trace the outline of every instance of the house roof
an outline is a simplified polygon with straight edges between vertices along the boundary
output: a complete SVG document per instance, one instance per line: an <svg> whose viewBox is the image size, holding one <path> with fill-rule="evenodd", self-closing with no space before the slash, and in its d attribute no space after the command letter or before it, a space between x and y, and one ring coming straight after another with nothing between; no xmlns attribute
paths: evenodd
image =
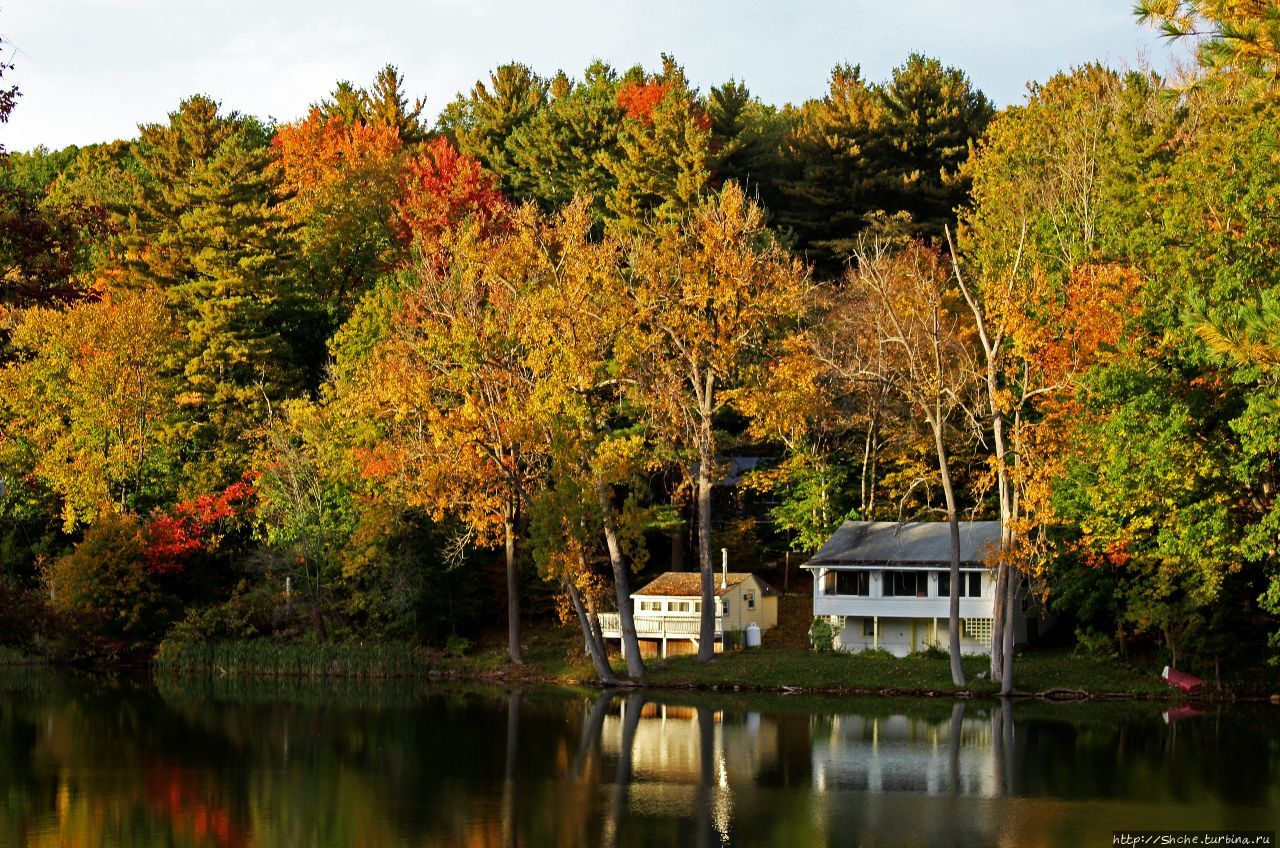
<svg viewBox="0 0 1280 848"><path fill-rule="evenodd" d="M666 572L632 594L634 596L698 597L701 593L701 572ZM713 589L716 595L726 594L733 587L755 575L739 572L729 572L722 588L722 572L717 572L714 577ZM762 588L762 593L766 596L776 595L777 591L763 581L756 577Z"/></svg>
<svg viewBox="0 0 1280 848"><path fill-rule="evenodd" d="M806 564L805 568L847 565L950 563L950 535L948 522L880 522L846 521ZM959 524L960 536L960 560L964 563L982 563L1000 543L1000 521L963 521Z"/></svg>

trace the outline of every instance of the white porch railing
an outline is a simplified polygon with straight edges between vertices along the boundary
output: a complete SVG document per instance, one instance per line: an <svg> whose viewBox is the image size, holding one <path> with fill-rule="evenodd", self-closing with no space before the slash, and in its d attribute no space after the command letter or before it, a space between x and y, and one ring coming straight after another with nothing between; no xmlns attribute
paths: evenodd
<svg viewBox="0 0 1280 848"><path fill-rule="evenodd" d="M697 639L700 634L700 616L635 616L633 619L638 637L649 639ZM618 613L598 613L602 635L606 638L621 638L620 617ZM718 616L715 621L715 635L719 637L723 636L723 620Z"/></svg>

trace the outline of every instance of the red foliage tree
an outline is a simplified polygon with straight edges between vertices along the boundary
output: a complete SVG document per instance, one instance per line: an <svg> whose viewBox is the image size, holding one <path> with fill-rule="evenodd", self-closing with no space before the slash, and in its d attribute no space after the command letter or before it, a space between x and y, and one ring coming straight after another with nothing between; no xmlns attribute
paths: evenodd
<svg viewBox="0 0 1280 848"><path fill-rule="evenodd" d="M396 206L404 238L425 254L433 253L442 234L469 219L490 232L500 231L511 213L513 205L499 192L497 178L472 157L460 153L445 139L439 138L423 146L407 164L403 200Z"/></svg>
<svg viewBox="0 0 1280 848"><path fill-rule="evenodd" d="M154 517L147 528L145 556L148 569L154 574L171 574L181 572L187 559L198 553L208 553L214 550L232 527L252 514L257 498L256 475L247 472L240 480L219 493L207 493L177 504L168 515L161 514Z"/></svg>

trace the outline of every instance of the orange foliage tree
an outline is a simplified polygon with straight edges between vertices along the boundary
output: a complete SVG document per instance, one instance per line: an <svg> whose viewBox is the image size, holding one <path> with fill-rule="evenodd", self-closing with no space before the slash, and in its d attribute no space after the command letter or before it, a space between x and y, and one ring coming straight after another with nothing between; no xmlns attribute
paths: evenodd
<svg viewBox="0 0 1280 848"><path fill-rule="evenodd" d="M315 107L303 121L280 126L272 142L275 158L271 166L279 172L286 216L297 227L302 269L311 289L319 295L339 304L368 287L397 257L397 245L392 232L394 209L401 192L399 180L403 157L402 141L394 126L348 121L339 115L327 116Z"/></svg>
<svg viewBox="0 0 1280 848"><path fill-rule="evenodd" d="M431 234L435 249L421 251L405 290L392 333L372 352L368 368L355 379L354 398L381 424L382 438L363 455L365 474L383 477L405 502L425 508L439 520L449 515L465 525L470 541L479 546L504 545L506 554L509 651L512 662L521 662L518 580L520 543L529 489L543 466L541 443L532 421L530 403L531 376L525 362L519 304L526 278L511 236L489 235L479 219Z"/></svg>
<svg viewBox="0 0 1280 848"><path fill-rule="evenodd" d="M656 437L676 453L696 490L702 603L698 659L710 660L715 642L711 534L712 487L718 479L720 460L715 420L745 390L763 377L765 364L780 352L781 340L805 313L811 288L806 268L781 247L765 225L761 210L732 182L719 193L704 200L684 221L661 226L653 237L637 241L630 260L632 284L628 293L634 317L619 346L618 359L635 389L633 401L643 411Z"/></svg>

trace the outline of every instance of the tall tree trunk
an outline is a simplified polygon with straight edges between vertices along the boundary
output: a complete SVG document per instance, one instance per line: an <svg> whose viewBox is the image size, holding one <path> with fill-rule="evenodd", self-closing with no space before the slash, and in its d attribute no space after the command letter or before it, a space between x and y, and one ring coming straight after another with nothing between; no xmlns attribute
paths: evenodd
<svg viewBox="0 0 1280 848"><path fill-rule="evenodd" d="M506 576L508 599L507 603L509 656L512 663L521 664L523 660L520 639L519 571L517 541L517 524L519 516L519 507L512 507L504 523L505 540Z"/></svg>
<svg viewBox="0 0 1280 848"><path fill-rule="evenodd" d="M998 682L1003 680L1005 667L1003 659L1003 635L1006 621L1005 604L1007 593L1005 587L1008 581L1008 557L1012 549L1013 489L1007 466L1007 448L1004 430L1004 416L999 404L998 382L994 356L989 350L987 357L987 390L997 467L998 496L1000 515L1000 544L993 614L992 642L990 656L990 672L992 680Z"/></svg>
<svg viewBox="0 0 1280 848"><path fill-rule="evenodd" d="M698 655L698 661L708 661L714 658L715 619L711 529L712 490L711 475L711 464L714 460L710 417L709 412L703 419L697 480L697 500L700 568L701 572L701 605Z"/></svg>
<svg viewBox="0 0 1280 848"><path fill-rule="evenodd" d="M609 492L605 486L597 482L596 487L597 498L602 512L604 532L614 579L620 626L628 676L637 681L643 677L645 670L637 639L629 587L630 581L629 568L624 560L619 540L614 511Z"/></svg>
<svg viewBox="0 0 1280 848"><path fill-rule="evenodd" d="M1006 621L1006 600L1008 576L1007 564L1002 560L997 565L993 591L992 639L990 646L990 677L993 682L1001 683L1004 677L1003 640Z"/></svg>
<svg viewBox="0 0 1280 848"><path fill-rule="evenodd" d="M324 616L318 600L313 603L311 611L311 622L318 641L322 643L327 642L327 631Z"/></svg>
<svg viewBox="0 0 1280 848"><path fill-rule="evenodd" d="M1003 639L1001 645L1003 674L1000 693L1003 697L1013 694L1013 659L1014 643L1016 634L1014 620L1017 610L1016 600L1019 583L1019 573L1014 569L1007 569L1006 584L1006 594L1004 607L1005 615L1004 626L1002 630Z"/></svg>
<svg viewBox="0 0 1280 848"><path fill-rule="evenodd" d="M587 610L577 587L571 581L565 580L563 585L570 598L581 627L587 649L600 680L603 684L612 685L617 683L605 651L605 646L591 620L593 616Z"/></svg>
<svg viewBox="0 0 1280 848"><path fill-rule="evenodd" d="M959 522L953 487L949 472L949 462L943 438L943 429L940 416L937 416L932 426L942 486L946 505L950 534L950 584L948 616L949 649L952 680L955 686L965 685L965 680L960 651L959 591L960 571L960 551Z"/></svg>
<svg viewBox="0 0 1280 848"><path fill-rule="evenodd" d="M885 389L881 388L874 402L872 414L864 444L864 451L860 479L860 517L864 520L873 520L878 481L879 435L882 403Z"/></svg>
<svg viewBox="0 0 1280 848"><path fill-rule="evenodd" d="M682 516L680 527L670 534L671 544L671 570L677 572L685 571L685 552L688 541L688 536Z"/></svg>
<svg viewBox="0 0 1280 848"><path fill-rule="evenodd" d="M970 291L961 272L957 252L948 227L945 232L955 278L962 294L973 315L984 355L986 392L991 421L997 468L998 496L1001 524L999 558L995 582L990 657L990 677L996 683L1012 676L1011 664L1006 664L1005 631L1012 620L1012 613L1007 609L1010 557L1013 547L1013 525L1016 509L1016 490L1009 471L1004 411L1000 399L1000 364L1004 335L1003 331L991 334L983 308L975 293ZM1022 246L1020 242L1014 270L1021 264ZM1019 414L1015 409L1014 433L1018 432ZM1027 234L1024 225L1022 239Z"/></svg>

